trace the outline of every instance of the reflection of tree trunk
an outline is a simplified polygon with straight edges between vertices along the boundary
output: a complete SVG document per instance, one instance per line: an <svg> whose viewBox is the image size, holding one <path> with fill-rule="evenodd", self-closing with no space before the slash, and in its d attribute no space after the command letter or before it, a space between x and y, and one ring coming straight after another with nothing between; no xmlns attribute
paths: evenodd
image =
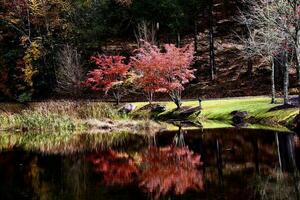
<svg viewBox="0 0 300 200"><path fill-rule="evenodd" d="M218 138L216 141L216 151L217 165L218 171L219 183L222 190L223 188L223 177L222 164L223 166L222 161L222 148L221 143L220 145Z"/></svg>
<svg viewBox="0 0 300 200"><path fill-rule="evenodd" d="M211 75L211 79L214 80L216 75L216 68L215 59L214 42L213 24L213 0L210 0L209 5L209 41L210 57L210 61Z"/></svg>
<svg viewBox="0 0 300 200"><path fill-rule="evenodd" d="M293 135L290 134L286 136L287 138L287 149L289 160L288 158L289 162L289 166L290 164L289 168L290 168L292 172L296 172L297 169L295 157L295 148L293 142Z"/></svg>
<svg viewBox="0 0 300 200"><path fill-rule="evenodd" d="M277 153L278 157L279 167L280 171L282 171L282 163L280 150L279 139L278 134L276 131L275 137L277 149Z"/></svg>
<svg viewBox="0 0 300 200"><path fill-rule="evenodd" d="M189 145L193 151L201 156L202 166L201 166L203 177L205 177L206 167L206 153L205 149L204 138L203 139L204 135L202 131L201 130L201 134L200 132L198 133L202 135L196 139L195 137L196 142L195 140L192 144L189 144ZM192 145L195 144L195 146Z"/></svg>
<svg viewBox="0 0 300 200"><path fill-rule="evenodd" d="M292 173L294 188L295 188L296 198L298 200L300 199L300 196L298 186L298 180L299 178L297 176L297 167L295 155L294 137L294 135L290 134L283 134L278 136L278 134L277 133L277 137L278 139L280 156L282 161L282 166L283 170L287 171L291 173Z"/></svg>
<svg viewBox="0 0 300 200"><path fill-rule="evenodd" d="M257 138L254 138L252 142L254 153L254 160L256 172L258 174L260 173L259 164L259 151L258 142Z"/></svg>
<svg viewBox="0 0 300 200"><path fill-rule="evenodd" d="M85 199L85 195L89 193L85 192L87 191L87 178L86 180L87 174L87 164L85 160L77 157L76 155L68 160L67 159L64 163L65 178L64 182L67 190L70 191L71 194L74 200Z"/></svg>
<svg viewBox="0 0 300 200"><path fill-rule="evenodd" d="M297 170L296 162L295 157L295 148L293 142L293 135L289 134L284 134L278 135L276 132L276 140L278 151L279 158L281 163L281 169L285 171L294 172Z"/></svg>

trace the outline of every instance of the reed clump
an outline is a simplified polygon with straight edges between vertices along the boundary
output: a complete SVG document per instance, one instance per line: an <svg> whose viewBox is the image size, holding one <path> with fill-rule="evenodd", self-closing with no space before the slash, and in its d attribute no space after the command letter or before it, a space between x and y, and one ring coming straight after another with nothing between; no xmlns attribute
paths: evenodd
<svg viewBox="0 0 300 200"><path fill-rule="evenodd" d="M104 120L110 120L118 123L118 128L134 129L141 126L141 122L137 123L133 123L130 115L119 112L119 108L110 103L86 101L49 101L47 102L36 102L25 105L5 104L0 104L0 129L5 130L9 129L20 130L73 130L85 130L89 128L89 124L86 122L93 120L97 120L100 122ZM147 121L146 123L151 126ZM144 119L142 120L146 121L148 120Z"/></svg>

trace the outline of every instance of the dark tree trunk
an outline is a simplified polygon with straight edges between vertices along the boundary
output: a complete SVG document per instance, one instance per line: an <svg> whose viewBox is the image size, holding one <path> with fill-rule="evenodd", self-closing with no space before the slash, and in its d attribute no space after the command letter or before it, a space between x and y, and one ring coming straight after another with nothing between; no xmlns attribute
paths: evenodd
<svg viewBox="0 0 300 200"><path fill-rule="evenodd" d="M115 102L117 106L120 105L121 99L121 95L119 91L115 91L117 92L113 92L113 96L115 100Z"/></svg>
<svg viewBox="0 0 300 200"><path fill-rule="evenodd" d="M276 145L277 149L278 161L280 171L282 171L283 167L282 169L282 162L281 153L280 149L281 151L280 146L278 133L276 133L275 136Z"/></svg>
<svg viewBox="0 0 300 200"><path fill-rule="evenodd" d="M249 58L247 62L247 74L249 78L251 78L253 74L253 62L251 58Z"/></svg>
<svg viewBox="0 0 300 200"><path fill-rule="evenodd" d="M177 97L174 101L174 102L176 105L177 109L180 109L182 104L181 100L178 98Z"/></svg>
<svg viewBox="0 0 300 200"><path fill-rule="evenodd" d="M196 18L194 21L194 49L197 54L198 48L197 49L198 42L198 37L197 39L198 35L198 26Z"/></svg>
<svg viewBox="0 0 300 200"><path fill-rule="evenodd" d="M223 170L222 155L222 145L220 144L218 138L216 141L216 150L217 166L218 171L219 183L222 190L223 188L224 183L223 174Z"/></svg>
<svg viewBox="0 0 300 200"><path fill-rule="evenodd" d="M214 42L214 38L213 21L214 23L213 16L213 0L210 0L209 3L209 41L210 57L210 61L211 75L211 79L214 80L216 75L216 68L215 59Z"/></svg>
<svg viewBox="0 0 300 200"><path fill-rule="evenodd" d="M181 37L179 32L177 32L177 46L179 49L181 42Z"/></svg>
<svg viewBox="0 0 300 200"><path fill-rule="evenodd" d="M260 173L259 160L259 149L258 142L257 138L254 138L252 141L253 148L254 152L254 160L256 172L258 174Z"/></svg>
<svg viewBox="0 0 300 200"><path fill-rule="evenodd" d="M283 171L287 171L292 173L296 171L297 169L295 154L295 147L293 141L293 137L295 137L291 134L276 134L276 142L278 146L278 155L280 156L279 158L281 162L281 166Z"/></svg>

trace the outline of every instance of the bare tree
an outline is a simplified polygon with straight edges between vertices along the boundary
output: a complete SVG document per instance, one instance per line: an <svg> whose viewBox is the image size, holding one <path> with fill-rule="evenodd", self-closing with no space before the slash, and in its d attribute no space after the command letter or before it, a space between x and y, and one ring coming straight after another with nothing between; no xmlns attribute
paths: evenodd
<svg viewBox="0 0 300 200"><path fill-rule="evenodd" d="M289 0L282 0L270 1L258 0L256 1L248 0L243 1L249 6L249 10L245 12L242 12L240 20L247 27L248 31L248 38L244 40L245 42L245 51L248 58L250 58L257 55L267 59L271 66L271 80L272 84L271 88L272 94L272 103L275 103L275 96L276 92L275 87L275 77L274 60L276 55L284 51L287 51L286 47L289 40L289 36L286 32L285 28L288 23L286 19L282 19L282 14L280 11L283 7L283 2ZM286 82L288 81L288 75L283 77L287 80L285 80L284 89L288 91ZM284 71L288 74L288 68ZM289 67L286 63L285 67Z"/></svg>
<svg viewBox="0 0 300 200"><path fill-rule="evenodd" d="M58 93L66 95L67 94L73 94L80 95L81 91L82 91L81 88L80 84L84 77L84 71L82 67L82 65L80 61L80 55L76 49L69 45L64 45L60 51L58 53L58 68L56 71L56 75L57 85L56 90Z"/></svg>
<svg viewBox="0 0 300 200"><path fill-rule="evenodd" d="M135 31L134 32L137 42L137 43L140 48L143 42L147 42L154 45L157 45L157 41L156 39L159 28L159 23L150 22L148 21L143 20L138 23Z"/></svg>

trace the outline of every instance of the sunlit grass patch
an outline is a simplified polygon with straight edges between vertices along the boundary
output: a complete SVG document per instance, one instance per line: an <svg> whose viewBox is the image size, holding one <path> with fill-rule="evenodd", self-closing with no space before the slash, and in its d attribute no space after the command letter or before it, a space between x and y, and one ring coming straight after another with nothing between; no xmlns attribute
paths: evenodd
<svg viewBox="0 0 300 200"><path fill-rule="evenodd" d="M270 104L271 100L270 97L262 96L256 97L249 97L229 98L209 100L202 101L202 110L198 120L205 122L206 120L213 121L230 122L232 118L231 112L236 111L244 111L248 112L249 116L248 118L254 118L257 122L277 124L282 124L286 125L290 123L293 119L299 112L299 108L292 108L270 111L271 109L281 105L282 103L282 99L277 99L277 104ZM155 102L166 106L167 110L159 115L161 116L166 115L173 111L176 107L173 102ZM183 106L191 107L195 107L199 105L199 101L195 100L193 101L183 101ZM139 108L146 105L146 102L133 103Z"/></svg>
<svg viewBox="0 0 300 200"><path fill-rule="evenodd" d="M28 105L14 104L0 104L0 129L39 129L56 130L60 129L67 130L84 129L84 125L83 121L89 119L112 119L116 120L123 119L128 119L128 116L120 113L116 107L109 103L100 102L80 101L49 101L47 102L43 102L29 103Z"/></svg>

